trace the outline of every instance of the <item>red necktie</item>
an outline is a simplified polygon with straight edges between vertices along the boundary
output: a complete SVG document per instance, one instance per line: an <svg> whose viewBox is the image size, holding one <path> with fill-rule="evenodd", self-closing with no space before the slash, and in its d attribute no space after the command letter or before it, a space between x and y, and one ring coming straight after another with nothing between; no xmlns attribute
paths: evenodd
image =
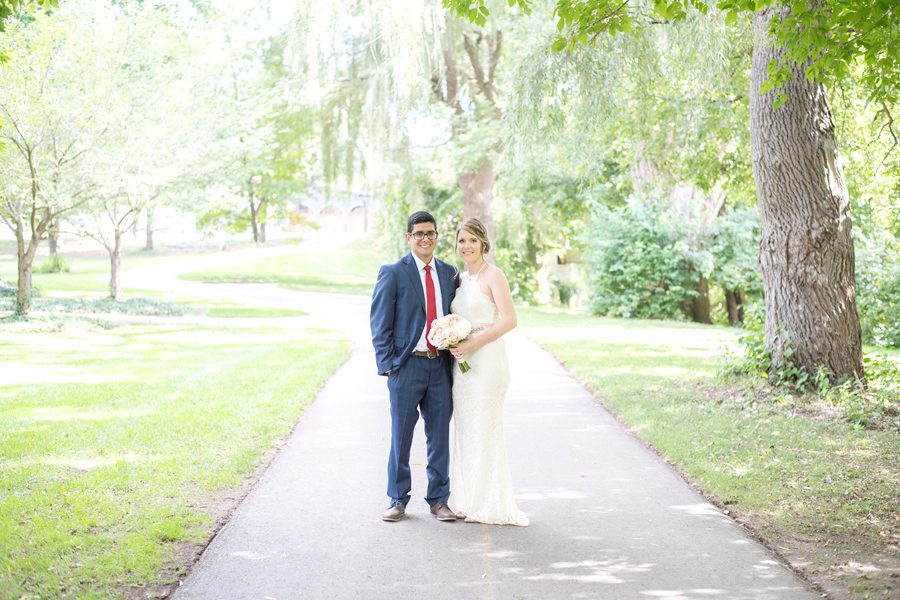
<svg viewBox="0 0 900 600"><path fill-rule="evenodd" d="M432 323L437 317L435 290L433 281L431 277L431 266L426 264L425 268L426 306L426 341L428 350L432 352L436 352L436 348L431 343L428 339L428 335L430 332Z"/></svg>

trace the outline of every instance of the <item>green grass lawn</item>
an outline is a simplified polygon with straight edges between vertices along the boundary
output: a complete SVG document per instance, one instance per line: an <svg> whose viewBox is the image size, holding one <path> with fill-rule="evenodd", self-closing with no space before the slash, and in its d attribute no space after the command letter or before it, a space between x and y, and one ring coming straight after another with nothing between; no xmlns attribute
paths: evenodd
<svg viewBox="0 0 900 600"><path fill-rule="evenodd" d="M211 317L222 318L265 318L288 317L302 316L308 313L298 310L266 307L217 306L219 307L211 307L206 310L206 314Z"/></svg>
<svg viewBox="0 0 900 600"><path fill-rule="evenodd" d="M21 323L1 324L0 379L0 598L98 598L143 597L142 588L173 582L178 572L162 568L171 560L182 570L184 558L175 559L184 543L208 539L216 515L206 506L225 490L236 488L267 459L267 451L288 434L297 417L334 369L345 359L350 343L323 332L301 332L275 329L203 328L187 325L135 325L103 330L74 320L58 331L34 333Z"/></svg>
<svg viewBox="0 0 900 600"><path fill-rule="evenodd" d="M35 260L35 270L32 277L33 284L38 291L77 292L88 295L108 293L109 260L103 258L91 257L70 261L71 272L44 274L36 272L36 268L43 261ZM16 285L17 277L16 259L12 258L0 258L0 279L12 285Z"/></svg>
<svg viewBox="0 0 900 600"><path fill-rule="evenodd" d="M199 272L183 273L183 279L216 283L242 282L261 282L276 283L286 288L308 291L359 294L371 294L379 267L387 260L375 248L372 240L359 240L349 244L336 245L313 253L299 248L297 254L280 256L276 258L257 258Z"/></svg>
<svg viewBox="0 0 900 600"><path fill-rule="evenodd" d="M65 259L70 267L70 272L52 273L40 273L37 268L45 261L40 259L35 260L32 278L33 284L38 293L59 296L101 297L109 294L110 261L106 256L92 255ZM181 260L181 256L139 251L129 251L123 256L122 263L123 272L128 270L147 266L174 263ZM17 279L16 258L12 257L0 257L0 279L11 285L16 285ZM141 291L125 288L121 291L125 297L141 295Z"/></svg>
<svg viewBox="0 0 900 600"><path fill-rule="evenodd" d="M900 471L900 438L895 431L874 431L855 428L841 418L827 418L827 407L761 403L748 399L736 383L715 382L724 347L733 346L735 335L727 329L682 323L606 319L522 309L519 316L523 332L555 354L578 379L588 385L604 403L638 435L651 444L728 511L756 530L773 546L823 584L859 598L881 598L892 589L890 566L896 568L897 520L900 513Z"/></svg>

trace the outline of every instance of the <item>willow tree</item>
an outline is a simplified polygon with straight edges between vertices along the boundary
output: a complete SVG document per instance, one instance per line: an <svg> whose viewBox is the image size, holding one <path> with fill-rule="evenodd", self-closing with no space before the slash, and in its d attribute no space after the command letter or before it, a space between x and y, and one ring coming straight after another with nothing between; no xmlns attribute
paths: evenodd
<svg viewBox="0 0 900 600"><path fill-rule="evenodd" d="M301 3L296 35L307 56L314 55L304 66L318 83L323 100L323 155L326 178L333 180L341 174L351 179L361 172L367 177L384 170L385 161L409 159L402 149L409 146L410 119L423 113L441 121L434 128L447 131L453 148L455 176L464 217L477 217L493 229L493 189L497 176L497 158L503 151L503 87L504 23L481 27L445 14L436 0L398 4L376 0L358 0L339 3Z"/></svg>
<svg viewBox="0 0 900 600"><path fill-rule="evenodd" d="M633 193L654 211L665 211L679 227L679 247L683 247L686 284L680 287L679 309L696 322L710 322L710 287L722 285L732 313L738 314L746 283L716 278L708 247L717 218L752 201L753 180L750 168L746 97L749 80L748 51L751 45L749 26L728 37L721 14L717 19L694 15L674 26L645 28L630 36L614 37L595 49L576 47L572 53L547 53L549 42L546 38L518 68L508 114L514 119L512 144L518 154L548 154L548 145L556 145L564 157L566 173L586 181L600 181L612 175L616 180L608 183L622 192L593 203L594 223L604 220L602 205ZM600 266L592 271L602 277ZM608 164L616 165L610 174Z"/></svg>
<svg viewBox="0 0 900 600"><path fill-rule="evenodd" d="M838 154L834 128L825 88L855 74L870 91L870 99L882 105L888 125L898 97L900 50L894 38L900 24L900 13L894 0L860 3L856 0L757 0L749 3L736 0L652 0L651 6L628 0L556 0L555 14L561 34L553 45L557 51L580 44L594 45L604 39L603 35L630 31L653 22L685 19L689 10L707 11L712 4L727 12L730 21L752 15L755 33L750 92L752 157L762 229L760 256L766 302L766 344L775 364L789 362L811 371L823 367L835 377L846 375L863 378L859 321L856 306L850 204ZM471 18L488 11L483 0L444 0L445 5ZM530 0L510 0L510 4L530 7Z"/></svg>
<svg viewBox="0 0 900 600"><path fill-rule="evenodd" d="M288 46L288 54L298 85L294 93L314 104L318 126L320 156L318 168L326 196L335 193L335 189L361 188L385 197L399 181L412 187L413 175L409 167L408 116L424 101L429 90L421 73L432 63L441 12L435 3L413 2L408 6L371 0L315 1L298 3ZM384 227L393 230L402 226L399 220L392 219Z"/></svg>
<svg viewBox="0 0 900 600"><path fill-rule="evenodd" d="M484 223L493 238L493 187L497 178L496 157L503 151L503 142L499 130L503 115L500 96L501 92L497 82L497 71L501 61L503 45L503 30L497 27L492 30L470 27L452 19L446 21L441 42L442 62L432 70L431 81L434 97L452 110L451 128L454 139L477 139L477 146L471 148L458 168L458 184L462 194L462 211L464 218L477 218Z"/></svg>

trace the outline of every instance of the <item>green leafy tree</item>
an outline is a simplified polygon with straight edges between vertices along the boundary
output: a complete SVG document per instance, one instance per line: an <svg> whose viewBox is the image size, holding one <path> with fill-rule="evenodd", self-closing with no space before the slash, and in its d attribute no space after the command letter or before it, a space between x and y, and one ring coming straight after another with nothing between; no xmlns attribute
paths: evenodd
<svg viewBox="0 0 900 600"><path fill-rule="evenodd" d="M830 87L837 87L848 76L857 76L873 101L890 106L896 105L900 52L895 41L900 19L897 4L891 0L872 0L864 3L853 0L824 0L813 2L805 0L599 0L555 0L554 16L560 33L552 45L557 50L582 45L597 45L605 40L605 34L629 33L649 24L685 20L694 9L705 13L714 7L724 12L729 23L736 23L746 15L778 7L782 10L782 18L766 21L767 32L775 45L783 48L783 53L765 63L769 78L764 92L780 88L785 82L799 74ZM485 0L442 0L443 5L462 17L482 23L490 13ZM533 0L507 0L509 6L517 6L527 12L537 3ZM780 105L787 97L782 88L776 100Z"/></svg>
<svg viewBox="0 0 900 600"><path fill-rule="evenodd" d="M595 49L577 48L571 53L548 53L546 42L537 46L518 67L514 100L509 110L515 123L511 144L519 154L556 156L555 166L542 166L542 172L560 171L583 182L601 184L603 203L619 203L632 191L670 197L671 208L689 217L692 227L684 229L686 244L700 253L717 216L731 208L751 202L753 186L749 160L746 95L750 72L746 59L750 45L749 28L738 29L733 36L724 35L724 21L696 15L671 27L647 28L627 37L609 38L608 43ZM696 278L692 317L699 322L711 322L710 288L715 284L702 277ZM549 218L550 226L536 221L536 228L553 230L557 219ZM577 223L582 211L570 210L571 218ZM511 178L522 180L518 173Z"/></svg>
<svg viewBox="0 0 900 600"><path fill-rule="evenodd" d="M49 9L58 6L58 0L0 0L0 35L6 30L6 23L7 19L22 13L27 10L33 10L37 8ZM0 46L0 65L8 63L12 57L8 49Z"/></svg>
<svg viewBox="0 0 900 600"><path fill-rule="evenodd" d="M725 296L727 317L730 325L740 325L744 320L746 303L751 299L762 294L762 285L757 258L759 243L760 229L758 212L754 208L743 206L726 213L715 220L709 230L709 250L713 257L712 281L723 289Z"/></svg>
<svg viewBox="0 0 900 600"><path fill-rule="evenodd" d="M79 170L81 180L94 182L90 200L71 221L77 233L94 239L106 249L110 261L109 297L117 301L120 291L120 270L123 253L123 235L135 228L140 213L153 209L183 174L188 163L178 159L192 134L188 111L190 88L184 77L192 52L185 35L173 22L173 16L164 9L142 4L116 6L105 0L88 0L80 5L79 12L65 6L59 17L62 21L94 37L104 52L80 64L85 79L94 80L97 87L103 90L110 127L102 142L86 158Z"/></svg>
<svg viewBox="0 0 900 600"><path fill-rule="evenodd" d="M855 298L854 263L849 198L835 143L834 126L826 97L825 84L839 85L847 76L858 74L874 102L881 103L888 118L897 99L900 51L894 40L900 19L895 3L885 0L862 4L849 0L822 2L758 0L752 3L724 0L717 4L732 22L745 13L753 16L754 50L751 71L750 99L751 147L761 220L761 264L766 300L766 343L775 363L789 362L810 373L823 367L833 378L847 374L863 379L860 327ZM655 0L648 6L639 2L600 0L557 0L555 13L561 34L553 46L559 50L579 44L595 45L609 33L631 32L656 20L684 20L692 9L709 10L711 4L700 0ZM484 4L483 0L444 0L444 4L463 14ZM790 172L779 166L792 165Z"/></svg>
<svg viewBox="0 0 900 600"><path fill-rule="evenodd" d="M254 243L265 243L268 225L276 220L293 218L293 202L306 187L316 161L314 146L316 140L315 111L309 105L309 99L296 93L300 76L286 60L288 39L283 29L288 23L281 23L281 31L268 22L265 6L246 5L229 18L210 18L210 30L243 28L244 36L213 37L210 43L214 51L206 68L213 76L197 76L196 107L191 111L197 120L201 143L193 169L194 176L182 182L180 203L197 215L198 228L209 231L250 232Z"/></svg>
<svg viewBox="0 0 900 600"><path fill-rule="evenodd" d="M305 41L306 69L315 74L323 92L323 165L327 181L334 181L341 172L351 188L355 177L384 181L385 161L398 163L408 175L407 182L416 182L415 168L406 169L403 164L423 160L422 154L410 148L410 130L423 121L436 139L427 144L446 146L440 160L451 164L463 216L480 218L491 232L493 228L494 185L498 178L498 164L504 151L505 127L503 113L508 86L506 34L516 28L515 19L492 22L489 27L481 27L445 14L433 2L406 2L398 11L398 4L381 0L349 0L340 3L326 2L310 3L301 10L297 26L298 38Z"/></svg>
<svg viewBox="0 0 900 600"><path fill-rule="evenodd" d="M6 124L1 134L8 143L9 151L0 155L0 178L3 182L0 216L15 234L17 246L18 281L16 313L27 314L30 308L32 266L38 246L51 224L61 216L85 204L96 190L95 181L82 179L80 171L87 156L103 143L114 125L107 88L83 80L84 72L78 66L85 56L95 56L105 51L99 41L78 30L72 31L58 18L36 13L32 22L13 21L4 34L4 42L15 54L26 58L12 62L0 72L0 112Z"/></svg>

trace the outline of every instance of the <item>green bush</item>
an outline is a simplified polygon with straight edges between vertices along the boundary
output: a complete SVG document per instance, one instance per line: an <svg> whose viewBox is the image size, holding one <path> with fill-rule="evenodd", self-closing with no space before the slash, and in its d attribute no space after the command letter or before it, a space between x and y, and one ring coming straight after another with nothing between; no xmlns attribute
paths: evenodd
<svg viewBox="0 0 900 600"><path fill-rule="evenodd" d="M70 272L71 268L69 262L62 257L58 252L51 255L50 260L39 265L35 272L45 274L49 274L65 272Z"/></svg>
<svg viewBox="0 0 900 600"><path fill-rule="evenodd" d="M549 282L554 291L560 306L569 307L571 303L571 300L577 292L577 287L575 284L567 282L552 274L549 278Z"/></svg>
<svg viewBox="0 0 900 600"><path fill-rule="evenodd" d="M513 297L524 302L531 304L536 303L536 293L538 288L537 277L537 267L533 260L529 259L525 252L520 248L512 248L505 244L499 244L491 251L495 254L497 266L503 270L507 277Z"/></svg>
<svg viewBox="0 0 900 600"><path fill-rule="evenodd" d="M875 230L866 234L857 236L855 240L856 264L857 303L863 340L878 346L894 348L900 347L900 259L900 241L885 231Z"/></svg>
<svg viewBox="0 0 900 600"><path fill-rule="evenodd" d="M688 232L684 222L672 216L665 200L632 197L624 207L611 209L601 206L596 209L590 228L587 256L590 264L590 289L592 296L592 309L595 314L617 317L644 318L683 319L692 299L697 293L694 289L694 282L701 273L710 271L712 258L709 252L692 249L688 241Z"/></svg>
<svg viewBox="0 0 900 600"><path fill-rule="evenodd" d="M745 298L762 299L763 288L758 259L760 232L760 221L757 207L739 207L715 219L709 230L709 249L713 257L713 265L711 282L723 290L732 290L741 292ZM727 321L727 315L723 315L723 321Z"/></svg>
<svg viewBox="0 0 900 600"><path fill-rule="evenodd" d="M17 293L17 287L14 285L10 285L0 279L0 298L5 297L15 297Z"/></svg>

